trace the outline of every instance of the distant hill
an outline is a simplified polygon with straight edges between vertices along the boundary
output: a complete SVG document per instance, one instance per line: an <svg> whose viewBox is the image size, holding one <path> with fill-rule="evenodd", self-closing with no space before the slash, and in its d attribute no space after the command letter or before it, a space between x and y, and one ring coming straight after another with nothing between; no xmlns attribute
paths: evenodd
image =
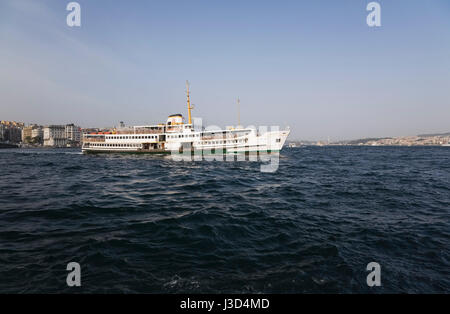
<svg viewBox="0 0 450 314"><path fill-rule="evenodd" d="M364 144L371 141L376 141L384 139L392 139L389 137L384 137L382 138L366 138L354 140L347 141L346 143L351 145L354 144L360 144L360 143Z"/></svg>
<svg viewBox="0 0 450 314"><path fill-rule="evenodd" d="M336 144L345 144L350 145L365 144L368 142L372 141L376 141L386 139L395 139L395 137L382 137L380 138L366 138L353 140L349 140L336 142ZM450 132L446 133L430 134L428 134L417 135L417 137L423 137L421 138L432 137L443 137L450 136Z"/></svg>
<svg viewBox="0 0 450 314"><path fill-rule="evenodd" d="M419 137L427 137L442 136L450 136L450 132L446 132L448 133L442 133L438 134L440 133L434 134L428 134L416 135Z"/></svg>
<svg viewBox="0 0 450 314"><path fill-rule="evenodd" d="M406 138L404 137L381 137L377 138L364 138L352 140L343 140L335 141L329 144L338 145L364 145L370 142L374 142L382 140L392 140ZM297 140L288 140L286 144L293 143L300 145L316 145L319 143L326 145L327 141L319 141ZM429 134L416 135L420 138L424 139L423 140L419 139L415 140L418 142L426 140L423 138L436 137L446 137L450 136L450 132L445 133Z"/></svg>

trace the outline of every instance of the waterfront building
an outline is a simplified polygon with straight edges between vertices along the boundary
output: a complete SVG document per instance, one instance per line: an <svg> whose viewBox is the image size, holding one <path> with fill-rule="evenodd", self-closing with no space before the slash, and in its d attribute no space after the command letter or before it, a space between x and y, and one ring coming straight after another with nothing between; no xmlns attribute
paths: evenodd
<svg viewBox="0 0 450 314"><path fill-rule="evenodd" d="M0 142L3 142L4 141L4 137L5 127L3 124L0 124Z"/></svg>
<svg viewBox="0 0 450 314"><path fill-rule="evenodd" d="M78 126L73 125L75 124L67 124L65 127L65 131L67 142L67 146L80 146L81 138L81 128Z"/></svg>
<svg viewBox="0 0 450 314"><path fill-rule="evenodd" d="M25 143L31 143L32 139L32 132L33 126L27 126L22 129L22 142Z"/></svg>
<svg viewBox="0 0 450 314"><path fill-rule="evenodd" d="M1 128L1 132L0 130L1 140L2 142L11 143L20 143L22 139L22 129L24 125L23 123L12 121L2 121L0 122Z"/></svg>
<svg viewBox="0 0 450 314"><path fill-rule="evenodd" d="M49 125L51 126L46 126L43 131L44 146L51 147L67 147L66 129L64 125Z"/></svg>
<svg viewBox="0 0 450 314"><path fill-rule="evenodd" d="M42 144L43 143L43 139L44 135L43 128L42 126L35 126L32 130L32 135L31 135L34 142L38 144Z"/></svg>
<svg viewBox="0 0 450 314"><path fill-rule="evenodd" d="M43 127L35 124L33 124L23 128L22 133L22 141L23 143L32 144L42 144L43 140Z"/></svg>
<svg viewBox="0 0 450 314"><path fill-rule="evenodd" d="M26 125L22 122L10 121L6 121L2 120L0 123L1 124L7 127L16 127L21 129Z"/></svg>
<svg viewBox="0 0 450 314"><path fill-rule="evenodd" d="M36 124L32 130L32 143L35 144L42 145L43 143L44 134L43 127Z"/></svg>

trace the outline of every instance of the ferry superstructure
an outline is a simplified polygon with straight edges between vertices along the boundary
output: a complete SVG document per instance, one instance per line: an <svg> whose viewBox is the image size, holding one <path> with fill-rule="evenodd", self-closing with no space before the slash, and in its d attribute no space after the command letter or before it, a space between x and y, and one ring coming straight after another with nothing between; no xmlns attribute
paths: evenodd
<svg viewBox="0 0 450 314"><path fill-rule="evenodd" d="M261 132L253 128L233 128L222 130L195 130L191 117L191 108L189 93L189 85L187 85L188 123L184 123L183 114L176 114L169 116L165 124L125 127L120 127L109 132L100 132L83 134L82 152L87 153L110 153L119 152L142 153L167 153L191 151L200 151L204 153L219 153L230 154L257 152L265 152L269 153L278 152L282 149L290 130Z"/></svg>

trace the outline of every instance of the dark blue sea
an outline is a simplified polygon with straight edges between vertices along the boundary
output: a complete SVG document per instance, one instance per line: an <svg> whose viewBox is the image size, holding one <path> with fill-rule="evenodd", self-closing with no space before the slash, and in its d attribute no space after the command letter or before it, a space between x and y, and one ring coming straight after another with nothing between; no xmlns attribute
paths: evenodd
<svg viewBox="0 0 450 314"><path fill-rule="evenodd" d="M0 149L0 293L319 293L450 293L450 147L305 147L282 150L278 170L273 173L260 172L260 163L247 161L223 162L215 161L181 162L171 160L170 156L140 155L84 155L73 149ZM81 287L68 287L66 282L68 262L78 262L81 267ZM381 287L368 287L366 265L376 261L381 267Z"/></svg>

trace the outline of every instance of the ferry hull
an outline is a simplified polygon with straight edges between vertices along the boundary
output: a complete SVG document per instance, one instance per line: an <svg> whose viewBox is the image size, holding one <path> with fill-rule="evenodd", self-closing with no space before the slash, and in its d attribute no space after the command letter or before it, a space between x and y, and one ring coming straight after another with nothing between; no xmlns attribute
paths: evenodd
<svg viewBox="0 0 450 314"><path fill-rule="evenodd" d="M168 154L172 153L170 151L162 150L122 150L116 149L112 150L102 149L82 149L83 154Z"/></svg>
<svg viewBox="0 0 450 314"><path fill-rule="evenodd" d="M181 154L189 154L190 151L194 155L203 155L226 154L252 154L275 153L279 153L282 149L258 149L246 149L223 149L196 149L188 151L178 150L179 151L156 150L114 150L92 149L82 149L83 154Z"/></svg>

